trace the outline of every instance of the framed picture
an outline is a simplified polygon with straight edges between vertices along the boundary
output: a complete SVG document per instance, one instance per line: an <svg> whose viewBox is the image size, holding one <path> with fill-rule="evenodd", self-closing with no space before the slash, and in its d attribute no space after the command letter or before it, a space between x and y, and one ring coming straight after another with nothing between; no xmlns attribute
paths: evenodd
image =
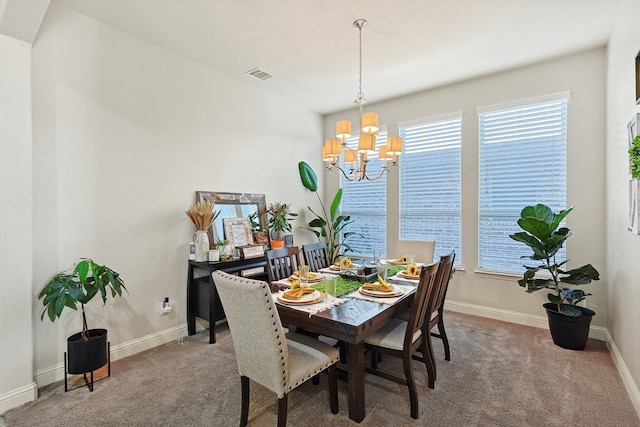
<svg viewBox="0 0 640 427"><path fill-rule="evenodd" d="M284 236L284 243L285 247L293 247L294 245L293 236L292 234L288 234Z"/></svg>
<svg viewBox="0 0 640 427"><path fill-rule="evenodd" d="M268 232L264 231L256 231L258 232L254 232L254 239L256 244L265 245L269 246L269 241Z"/></svg>
<svg viewBox="0 0 640 427"><path fill-rule="evenodd" d="M242 218L224 218L223 220L225 237L230 243L234 247L244 246L253 244L253 238L250 220L249 218L244 217Z"/></svg>
<svg viewBox="0 0 640 427"><path fill-rule="evenodd" d="M635 82L636 100L636 104L640 104L640 51L639 51L635 58Z"/></svg>

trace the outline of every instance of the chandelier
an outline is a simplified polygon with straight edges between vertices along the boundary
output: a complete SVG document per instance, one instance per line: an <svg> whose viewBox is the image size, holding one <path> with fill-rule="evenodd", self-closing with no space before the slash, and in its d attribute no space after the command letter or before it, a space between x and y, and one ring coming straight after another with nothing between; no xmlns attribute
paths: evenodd
<svg viewBox="0 0 640 427"><path fill-rule="evenodd" d="M402 138L397 136L388 137L385 145L379 146L378 157L383 163L380 169L372 174L367 168L369 160L368 156L376 153L376 140L379 133L379 125L378 114L374 112L363 112L363 107L366 102L362 90L362 30L367 24L367 20L359 19L353 22L353 26L359 30L359 90L354 103L358 104L360 125L359 130L358 148L356 150L347 146L346 138L351 137L351 120L339 120L336 124L336 138L326 140L322 150L322 160L328 162L327 169L338 171L345 181L360 181L365 179L371 181L379 179L392 166L397 166L397 156L402 153ZM339 164L339 159L342 154L345 165L344 169Z"/></svg>

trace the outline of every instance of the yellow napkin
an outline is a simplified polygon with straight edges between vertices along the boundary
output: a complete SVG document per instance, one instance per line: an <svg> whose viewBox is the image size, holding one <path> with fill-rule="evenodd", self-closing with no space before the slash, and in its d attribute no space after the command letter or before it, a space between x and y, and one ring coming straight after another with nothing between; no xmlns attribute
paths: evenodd
<svg viewBox="0 0 640 427"><path fill-rule="evenodd" d="M395 263L406 263L408 259L408 257L407 255L403 255L403 256L395 260L392 261Z"/></svg>
<svg viewBox="0 0 640 427"><path fill-rule="evenodd" d="M411 264L409 265L408 265L406 270L407 274L417 276L419 276L421 272L420 268L415 264Z"/></svg>
<svg viewBox="0 0 640 427"><path fill-rule="evenodd" d="M314 292L314 289L310 287L298 287L294 289L292 289L283 293L283 297L284 297L288 299L299 299L305 294Z"/></svg>
<svg viewBox="0 0 640 427"><path fill-rule="evenodd" d="M310 280L314 280L314 279L318 278L318 275L316 273L312 272L308 272L307 274L307 278ZM294 271L292 274L292 276L297 277L301 277L299 271Z"/></svg>
<svg viewBox="0 0 640 427"><path fill-rule="evenodd" d="M389 284L383 279L378 275L378 283L366 283L363 285L363 289L369 290L373 290L381 292L391 292L394 290L392 285Z"/></svg>
<svg viewBox="0 0 640 427"><path fill-rule="evenodd" d="M341 258L340 261L333 264L342 268L352 268L355 266L354 265L351 259L344 257L346 258Z"/></svg>

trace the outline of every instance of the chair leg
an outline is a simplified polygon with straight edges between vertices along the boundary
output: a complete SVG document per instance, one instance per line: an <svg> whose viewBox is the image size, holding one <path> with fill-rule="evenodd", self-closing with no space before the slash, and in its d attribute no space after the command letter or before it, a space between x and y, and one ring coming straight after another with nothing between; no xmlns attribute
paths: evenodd
<svg viewBox="0 0 640 427"><path fill-rule="evenodd" d="M329 367L327 371L328 375L329 391L329 400L331 412L334 414L337 414L339 409L338 406L337 383L337 369L335 363Z"/></svg>
<svg viewBox="0 0 640 427"><path fill-rule="evenodd" d="M248 422L249 404L250 389L249 384L249 378L245 376L241 376L242 401L241 408L241 414L240 427L246 427Z"/></svg>
<svg viewBox="0 0 640 427"><path fill-rule="evenodd" d="M378 357L378 352L376 352L374 348L371 348L370 350L371 364L372 369L377 369Z"/></svg>
<svg viewBox="0 0 640 427"><path fill-rule="evenodd" d="M438 330L440 335L443 342L445 354L445 360L449 361L451 360L450 353L450 349L448 340L445 329L444 324L442 317L442 314L440 318L440 319L438 323Z"/></svg>
<svg viewBox="0 0 640 427"><path fill-rule="evenodd" d="M406 380L409 391L410 402L411 410L411 417L418 420L418 401L417 392L413 376L411 363L412 355L408 352L404 352L403 357L403 366Z"/></svg>
<svg viewBox="0 0 640 427"><path fill-rule="evenodd" d="M435 363L430 334L424 334L423 337L422 344L421 342L423 357L423 361L426 367L428 375L428 387L434 390L435 386L436 373L435 370Z"/></svg>
<svg viewBox="0 0 640 427"><path fill-rule="evenodd" d="M278 399L278 416L277 427L286 427L287 419L287 404L288 396L286 393L282 398Z"/></svg>

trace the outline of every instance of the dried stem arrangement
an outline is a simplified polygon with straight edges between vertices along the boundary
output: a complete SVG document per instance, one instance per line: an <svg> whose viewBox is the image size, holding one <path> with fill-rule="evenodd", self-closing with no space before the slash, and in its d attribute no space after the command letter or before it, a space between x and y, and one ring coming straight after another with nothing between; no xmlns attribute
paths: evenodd
<svg viewBox="0 0 640 427"><path fill-rule="evenodd" d="M189 209L186 213L193 223L197 230L207 230L219 214L221 212L214 212L212 202L207 201L197 203Z"/></svg>

